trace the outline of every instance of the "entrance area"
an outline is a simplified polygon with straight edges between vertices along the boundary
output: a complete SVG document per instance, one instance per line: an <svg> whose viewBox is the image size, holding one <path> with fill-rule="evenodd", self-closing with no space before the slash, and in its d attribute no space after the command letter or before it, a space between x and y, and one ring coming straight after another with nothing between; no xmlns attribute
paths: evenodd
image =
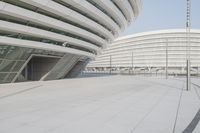
<svg viewBox="0 0 200 133"><path fill-rule="evenodd" d="M60 58L52 57L45 57L35 56L31 58L31 59L23 70L21 74L20 75L17 80L18 82L21 81L38 81L42 79L56 64Z"/></svg>

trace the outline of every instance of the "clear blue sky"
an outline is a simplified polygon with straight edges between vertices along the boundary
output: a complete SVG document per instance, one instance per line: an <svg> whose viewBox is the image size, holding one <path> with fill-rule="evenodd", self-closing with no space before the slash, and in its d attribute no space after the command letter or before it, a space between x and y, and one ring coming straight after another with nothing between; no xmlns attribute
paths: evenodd
<svg viewBox="0 0 200 133"><path fill-rule="evenodd" d="M174 28L185 28L186 14L186 0L142 0L143 2L143 7L141 12L139 16L136 21L131 24L124 32L121 36L129 35L135 33L147 31ZM192 28L199 28L200 30L200 0L192 0L192 14L191 16Z"/></svg>

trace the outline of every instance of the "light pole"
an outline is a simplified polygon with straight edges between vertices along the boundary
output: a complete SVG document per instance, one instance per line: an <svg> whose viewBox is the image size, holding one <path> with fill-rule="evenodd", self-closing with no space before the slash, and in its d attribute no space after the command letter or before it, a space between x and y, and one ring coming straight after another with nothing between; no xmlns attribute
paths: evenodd
<svg viewBox="0 0 200 133"><path fill-rule="evenodd" d="M166 39L166 79L168 79L168 39Z"/></svg>
<svg viewBox="0 0 200 133"><path fill-rule="evenodd" d="M132 73L133 75L133 52L130 54L132 54L131 57L131 61Z"/></svg>
<svg viewBox="0 0 200 133"><path fill-rule="evenodd" d="M110 76L112 72L111 68L112 70L112 56L110 54Z"/></svg>
<svg viewBox="0 0 200 133"><path fill-rule="evenodd" d="M190 61L190 36L191 20L191 0L187 0L187 11L186 16L187 20L186 23L186 43L187 41L186 46L186 56L187 72L187 85L186 83L187 87L187 91L190 90L191 86L190 67L191 67L190 64L191 66Z"/></svg>

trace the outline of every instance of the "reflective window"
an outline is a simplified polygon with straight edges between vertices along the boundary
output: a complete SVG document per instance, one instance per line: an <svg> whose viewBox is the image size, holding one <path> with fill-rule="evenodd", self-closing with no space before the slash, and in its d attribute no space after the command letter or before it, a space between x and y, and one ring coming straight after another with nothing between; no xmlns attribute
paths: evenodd
<svg viewBox="0 0 200 133"><path fill-rule="evenodd" d="M22 67L26 61L30 56L34 54L35 55L50 55L60 57L64 56L64 53L55 52L51 51L37 49L27 48L20 47L14 46L4 45L0 45L0 83L7 83L11 82Z"/></svg>
<svg viewBox="0 0 200 133"><path fill-rule="evenodd" d="M18 72L25 62L26 61L18 61L15 65L13 69L12 68L12 72Z"/></svg>
<svg viewBox="0 0 200 133"><path fill-rule="evenodd" d="M21 57L21 60L25 60L29 58L29 57L33 51L33 49L29 48L22 48L23 53Z"/></svg>
<svg viewBox="0 0 200 133"><path fill-rule="evenodd" d="M0 45L0 58L4 58L6 56L8 49L9 46L5 45Z"/></svg>
<svg viewBox="0 0 200 133"><path fill-rule="evenodd" d="M22 54L20 50L22 48L12 46L10 47L9 48L7 54L5 57L5 59L13 60L17 60L20 59L20 55Z"/></svg>
<svg viewBox="0 0 200 133"><path fill-rule="evenodd" d="M4 82L12 82L13 78L15 77L17 73L12 73L8 74L4 80Z"/></svg>
<svg viewBox="0 0 200 133"><path fill-rule="evenodd" d="M10 72L10 71L15 63L17 62L15 61L5 60L4 59L0 65L0 72Z"/></svg>
<svg viewBox="0 0 200 133"><path fill-rule="evenodd" d="M5 77L6 77L7 73L0 73L0 82L3 82Z"/></svg>

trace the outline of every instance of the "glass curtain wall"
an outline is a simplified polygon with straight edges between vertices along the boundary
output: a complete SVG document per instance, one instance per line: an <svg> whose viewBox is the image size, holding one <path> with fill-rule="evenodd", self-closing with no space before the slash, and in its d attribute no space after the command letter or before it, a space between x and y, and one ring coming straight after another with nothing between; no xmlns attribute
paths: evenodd
<svg viewBox="0 0 200 133"><path fill-rule="evenodd" d="M0 84L3 83L10 83L14 78L16 76L20 69L26 61L32 54L37 55L49 55L61 57L64 56L64 53L60 53L56 52L43 50L37 49L28 48L13 46L5 45L1 45L0 43Z"/></svg>

